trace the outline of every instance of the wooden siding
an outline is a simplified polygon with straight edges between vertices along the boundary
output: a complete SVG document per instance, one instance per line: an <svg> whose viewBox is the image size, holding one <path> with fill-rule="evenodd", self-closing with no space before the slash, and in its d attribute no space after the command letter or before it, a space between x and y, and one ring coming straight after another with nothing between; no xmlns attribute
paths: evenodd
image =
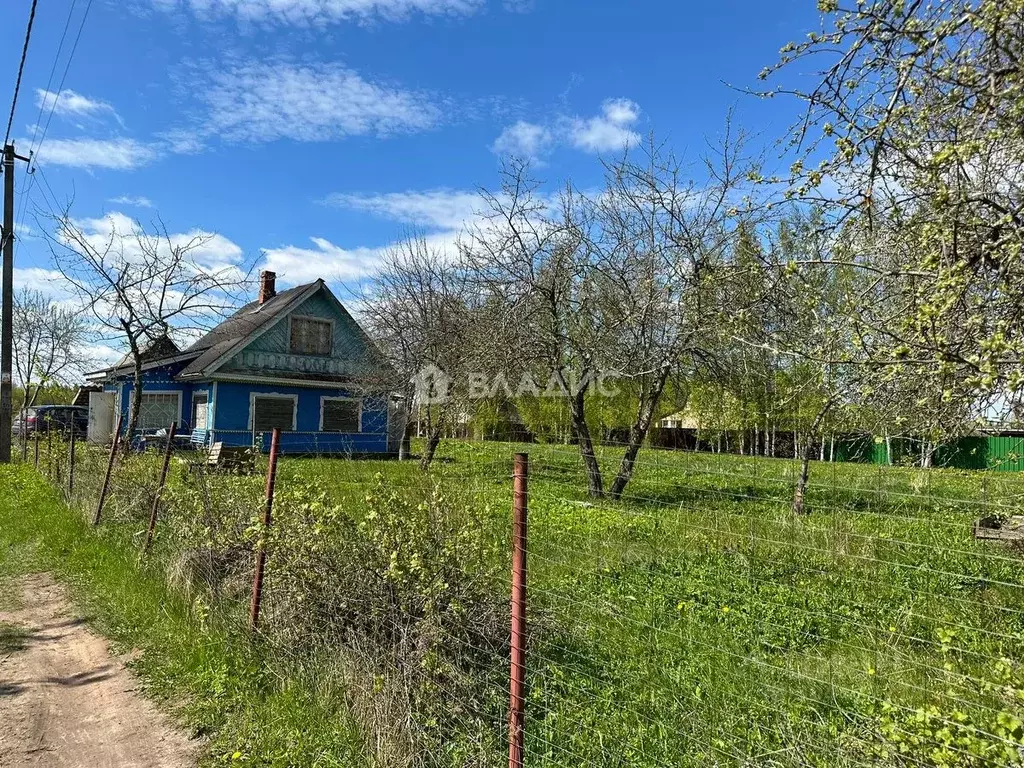
<svg viewBox="0 0 1024 768"><path fill-rule="evenodd" d="M353 321L337 310L333 303L321 294L317 294L283 317L269 329L239 352L221 368L222 372L259 374L266 371L285 376L289 372L305 374L318 374L344 376L362 376L370 373L368 350L361 333ZM293 316L315 317L334 321L332 355L328 357L291 354L289 346L290 321Z"/></svg>

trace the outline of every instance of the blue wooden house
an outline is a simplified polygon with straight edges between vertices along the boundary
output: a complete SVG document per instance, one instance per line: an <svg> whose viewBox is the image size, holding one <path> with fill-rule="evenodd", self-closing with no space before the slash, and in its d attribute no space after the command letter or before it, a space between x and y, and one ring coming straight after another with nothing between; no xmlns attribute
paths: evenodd
<svg viewBox="0 0 1024 768"><path fill-rule="evenodd" d="M150 345L142 355L144 384L137 429L144 435L177 423L179 432L194 431L209 443L220 442L227 446L269 445L269 434L274 427L282 429L281 450L292 453L384 454L397 451L404 420L397 418L392 395L393 377L374 344L322 280L276 292L274 272L261 273L259 298L241 309L183 351L165 337ZM108 441L120 412L128 425L134 379L132 361L126 358L109 368L89 375L90 381L102 383L102 391L90 393L90 440Z"/></svg>

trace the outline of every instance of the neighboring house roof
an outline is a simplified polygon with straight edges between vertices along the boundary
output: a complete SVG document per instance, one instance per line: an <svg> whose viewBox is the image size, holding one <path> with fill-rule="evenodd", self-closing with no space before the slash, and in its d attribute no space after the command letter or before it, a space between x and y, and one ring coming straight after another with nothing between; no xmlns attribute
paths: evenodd
<svg viewBox="0 0 1024 768"><path fill-rule="evenodd" d="M89 406L89 394L93 392L102 392L102 385L83 385L79 386L73 399L70 405L79 406Z"/></svg>
<svg viewBox="0 0 1024 768"><path fill-rule="evenodd" d="M147 343L141 350L140 359L144 364L173 357L180 354L181 350L166 334ZM116 363L112 366L112 370L133 367L133 360L129 351Z"/></svg>
<svg viewBox="0 0 1024 768"><path fill-rule="evenodd" d="M670 428L668 424L672 423L674 428L694 430L699 429L700 425L698 419L686 410L682 410L663 417L659 421L659 425L665 428Z"/></svg>

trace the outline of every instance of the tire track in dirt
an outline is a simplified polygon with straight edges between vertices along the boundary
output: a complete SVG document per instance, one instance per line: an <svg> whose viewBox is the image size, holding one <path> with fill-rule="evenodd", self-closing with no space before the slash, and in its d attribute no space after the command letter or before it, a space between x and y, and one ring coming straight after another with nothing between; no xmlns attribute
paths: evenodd
<svg viewBox="0 0 1024 768"><path fill-rule="evenodd" d="M20 608L0 613L0 766L47 766L55 768L191 768L196 765L197 745L172 725L168 718L136 690L136 682L120 659L111 654L107 641L92 632L74 611L60 586L47 574L35 574L20 580Z"/></svg>

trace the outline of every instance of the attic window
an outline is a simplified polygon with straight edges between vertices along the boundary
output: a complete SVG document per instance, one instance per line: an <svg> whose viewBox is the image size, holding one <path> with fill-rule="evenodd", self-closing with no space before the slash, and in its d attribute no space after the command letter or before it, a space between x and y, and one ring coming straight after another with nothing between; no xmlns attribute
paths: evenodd
<svg viewBox="0 0 1024 768"><path fill-rule="evenodd" d="M292 317L290 328L290 353L304 355L327 356L331 354L333 345L332 332L333 327L331 321L312 318Z"/></svg>

